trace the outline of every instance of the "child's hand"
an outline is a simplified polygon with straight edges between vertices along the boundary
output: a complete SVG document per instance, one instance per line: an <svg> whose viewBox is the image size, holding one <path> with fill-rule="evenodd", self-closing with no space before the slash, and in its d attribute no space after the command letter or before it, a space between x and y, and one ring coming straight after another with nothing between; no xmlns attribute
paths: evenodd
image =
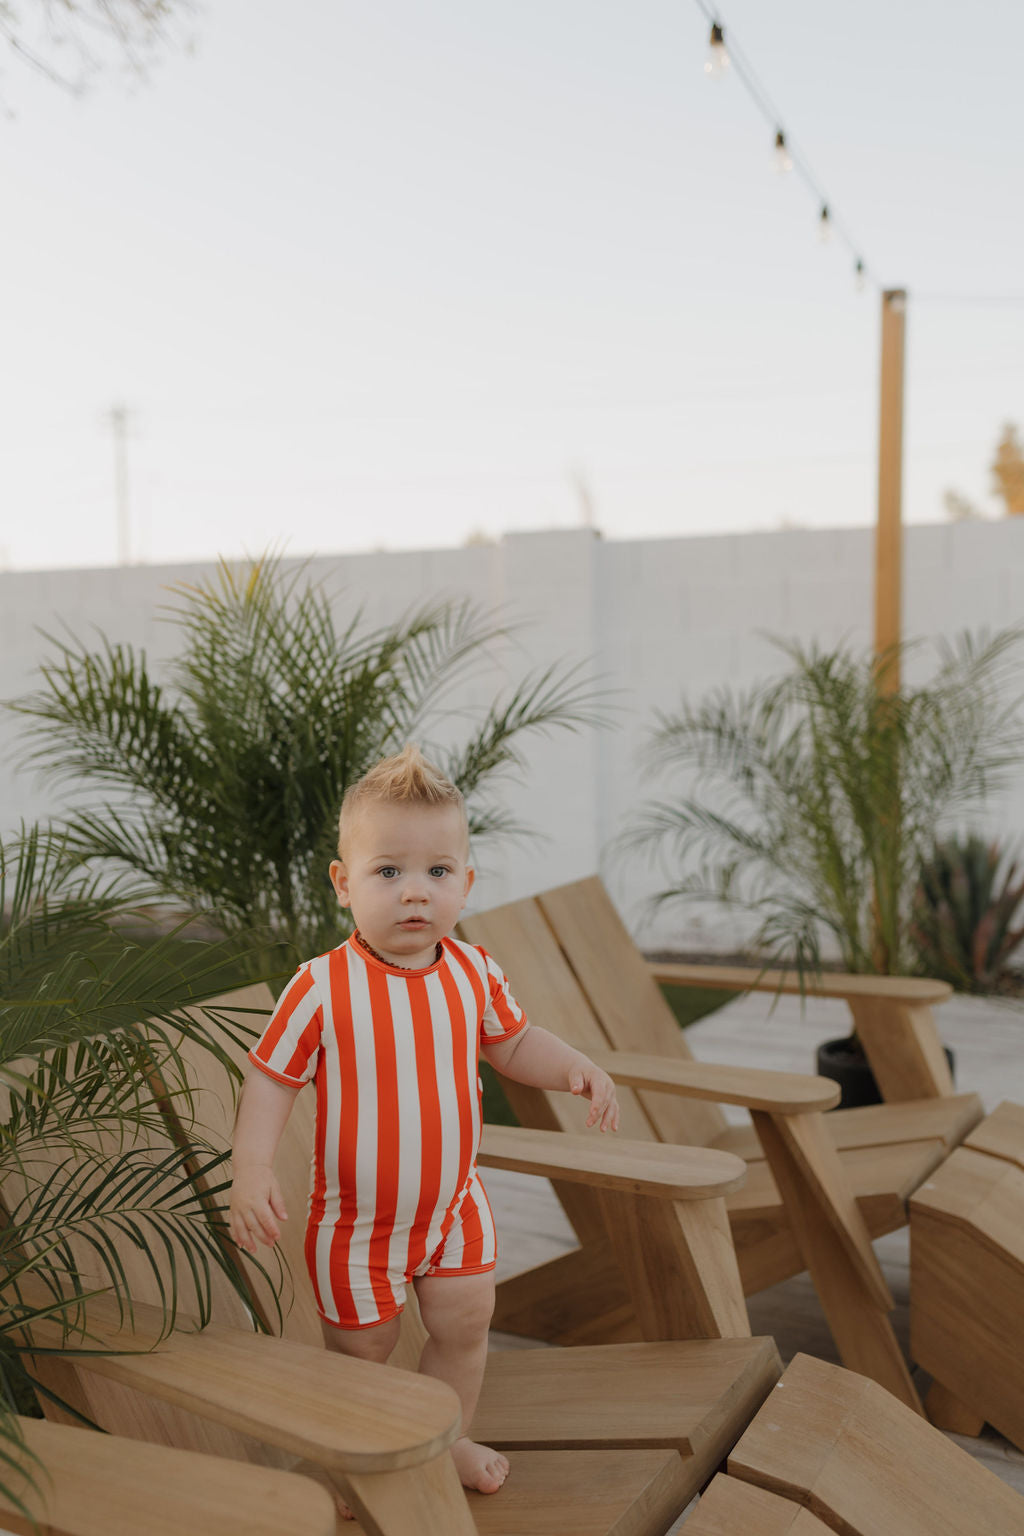
<svg viewBox="0 0 1024 1536"><path fill-rule="evenodd" d="M241 1248L251 1253L256 1253L256 1239L271 1247L280 1237L278 1222L288 1218L280 1188L271 1167L266 1164L248 1164L236 1171L230 1194L229 1228L232 1239Z"/></svg>
<svg viewBox="0 0 1024 1536"><path fill-rule="evenodd" d="M618 1129L619 1113L615 1084L609 1075L593 1063L588 1062L584 1065L572 1067L569 1077L569 1088L573 1094L587 1097L592 1101L586 1124L588 1128L599 1124L601 1132Z"/></svg>

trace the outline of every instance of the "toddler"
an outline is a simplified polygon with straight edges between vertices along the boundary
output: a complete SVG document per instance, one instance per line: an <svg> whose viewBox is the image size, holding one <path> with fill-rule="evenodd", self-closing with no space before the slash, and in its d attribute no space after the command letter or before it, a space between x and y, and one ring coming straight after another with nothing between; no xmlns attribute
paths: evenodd
<svg viewBox="0 0 1024 1536"><path fill-rule="evenodd" d="M478 1055L514 1081L584 1095L592 1101L586 1124L613 1131L619 1122L614 1083L589 1058L526 1020L497 964L481 949L450 937L473 883L466 812L460 791L412 746L378 764L343 797L337 857L329 871L340 905L351 909L357 929L343 945L302 965L283 993L265 1032L253 1050L236 1120L229 1229L236 1244L249 1251L276 1241L286 1212L271 1163L297 1092L308 1081L316 1086L316 1131L305 1252L328 1348L384 1363L397 1342L407 1283L413 1283L428 1336L419 1369L451 1384L461 1398L463 1434L451 1450L463 1485L488 1493L498 1491L510 1468L504 1456L471 1440L469 1432L482 1380L494 1297L495 1235L493 1220L475 1162L481 1131Z"/></svg>

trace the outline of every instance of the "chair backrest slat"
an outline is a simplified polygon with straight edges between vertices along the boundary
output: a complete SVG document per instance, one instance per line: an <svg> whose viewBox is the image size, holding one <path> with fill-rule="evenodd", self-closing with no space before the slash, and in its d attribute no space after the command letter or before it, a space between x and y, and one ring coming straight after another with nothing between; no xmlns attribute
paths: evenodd
<svg viewBox="0 0 1024 1536"><path fill-rule="evenodd" d="M608 1047L614 1050L639 1051L673 1059L693 1059L682 1030L599 878L595 876L543 892L535 899L606 1037ZM727 1124L718 1106L663 1093L642 1093L638 1096L661 1141L705 1145L711 1143Z"/></svg>

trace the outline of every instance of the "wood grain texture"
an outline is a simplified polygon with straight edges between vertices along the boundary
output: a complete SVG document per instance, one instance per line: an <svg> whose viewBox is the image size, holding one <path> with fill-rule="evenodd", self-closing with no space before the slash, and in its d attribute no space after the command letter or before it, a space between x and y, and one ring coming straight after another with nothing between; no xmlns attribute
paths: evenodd
<svg viewBox="0 0 1024 1536"><path fill-rule="evenodd" d="M986 1422L983 1414L973 1409L936 1379L932 1383L925 1396L925 1406L927 1417L932 1424L946 1432L973 1438L980 1436Z"/></svg>
<svg viewBox="0 0 1024 1536"><path fill-rule="evenodd" d="M483 1166L500 1167L668 1200L700 1200L716 1198L740 1187L746 1175L746 1163L732 1154L705 1148L670 1146L649 1142L633 1142L616 1135L603 1136L597 1132L579 1135L488 1125L484 1129L478 1161Z"/></svg>
<svg viewBox="0 0 1024 1536"><path fill-rule="evenodd" d="M911 1354L941 1384L930 1405L937 1421L946 1427L982 1418L1024 1450L1024 1236L1024 1167L1007 1155L1018 1117L1002 1106L997 1124L986 1131L984 1126L938 1170L911 1200ZM975 1149L980 1145L998 1146L997 1155Z"/></svg>
<svg viewBox="0 0 1024 1536"><path fill-rule="evenodd" d="M165 1341L158 1311L137 1303L131 1327L122 1328L115 1303L100 1296L90 1304L90 1328L96 1347L135 1352L88 1357L88 1373L139 1390L242 1433L263 1439L294 1456L311 1460L336 1472L388 1470L417 1465L438 1456L459 1434L459 1407L455 1393L440 1382L387 1369L294 1342L212 1325L201 1332L178 1332ZM43 1321L33 1327L33 1338L43 1347L60 1342L60 1324Z"/></svg>
<svg viewBox="0 0 1024 1536"><path fill-rule="evenodd" d="M848 998L858 1037L870 1064L883 1099L886 1103L949 1096L955 1090L930 1003L862 997Z"/></svg>
<svg viewBox="0 0 1024 1536"><path fill-rule="evenodd" d="M847 999L864 998L928 1004L940 1004L952 998L953 990L946 982L926 978L894 977L832 972L802 978L795 972L773 969L758 970L753 967L651 961L647 963L651 976L665 984L744 992L752 991Z"/></svg>
<svg viewBox="0 0 1024 1536"><path fill-rule="evenodd" d="M973 1130L966 1142L967 1147L1011 1163L1024 1170L1024 1105L1003 1100L986 1119Z"/></svg>
<svg viewBox="0 0 1024 1536"><path fill-rule="evenodd" d="M826 1078L704 1063L677 1061L646 1053L615 1050L595 1053L594 1060L612 1076L618 1084L680 1094L689 1097L788 1114L830 1110L839 1104L841 1092L839 1085Z"/></svg>
<svg viewBox="0 0 1024 1536"><path fill-rule="evenodd" d="M858 1232L856 1207L836 1195L829 1167L820 1163L825 1138L802 1143L800 1133L807 1127L807 1117L795 1118L783 1132L772 1117L758 1116L757 1127L777 1181L786 1195L786 1206L798 1247L818 1293L841 1358L850 1369L864 1372L917 1412L924 1412L887 1314L892 1302L864 1229Z"/></svg>
<svg viewBox="0 0 1024 1536"><path fill-rule="evenodd" d="M476 1528L452 1460L446 1456L419 1467L376 1474L361 1472L341 1478L339 1484L367 1536L409 1536L414 1529L417 1536L476 1536ZM343 1530L348 1522L338 1522Z"/></svg>
<svg viewBox="0 0 1024 1536"><path fill-rule="evenodd" d="M307 1479L287 1473L155 1445L27 1418L20 1422L26 1445L45 1466L35 1493L27 1484L17 1489L49 1536L168 1536L201 1531L206 1536L279 1536L284 1529L296 1536L335 1536L335 1505L326 1491ZM28 1534L33 1528L0 1494L0 1518L6 1531Z"/></svg>
<svg viewBox="0 0 1024 1536"><path fill-rule="evenodd" d="M491 1353L474 1427L481 1439L510 1451L520 1448L671 1448L690 1455L718 1441L745 1413L752 1417L782 1372L773 1340L748 1338L713 1341L671 1341L654 1347L641 1342L563 1350L514 1350Z"/></svg>
<svg viewBox="0 0 1024 1536"><path fill-rule="evenodd" d="M832 1529L850 1536L982 1536L1019 1536L1024 1527L1024 1499L873 1381L804 1355L798 1355L728 1459L728 1473L801 1504Z"/></svg>
<svg viewBox="0 0 1024 1536"><path fill-rule="evenodd" d="M598 1451L576 1450L570 1458L558 1451L516 1451L513 1472L497 1498L471 1493L467 1500L479 1536L643 1536L667 1530L691 1499L692 1469L675 1450L629 1451L606 1449Z"/></svg>
<svg viewBox="0 0 1024 1536"><path fill-rule="evenodd" d="M671 1060L689 1061L691 1051L673 1013L622 922L599 877L593 877L541 893L535 901L550 931L550 939L568 964L609 1048L654 1053ZM713 1103L641 1093L637 1097L659 1140L704 1145L725 1127L724 1115Z"/></svg>
<svg viewBox="0 0 1024 1536"><path fill-rule="evenodd" d="M750 1327L724 1203L720 1200L684 1207L634 1199L606 1190L601 1197L606 1211L609 1238L629 1290L642 1338L651 1339L723 1338L749 1336Z"/></svg>
<svg viewBox="0 0 1024 1536"><path fill-rule="evenodd" d="M832 1529L797 1503L767 1490L720 1473L702 1495L697 1509L686 1521L686 1536L827 1536Z"/></svg>

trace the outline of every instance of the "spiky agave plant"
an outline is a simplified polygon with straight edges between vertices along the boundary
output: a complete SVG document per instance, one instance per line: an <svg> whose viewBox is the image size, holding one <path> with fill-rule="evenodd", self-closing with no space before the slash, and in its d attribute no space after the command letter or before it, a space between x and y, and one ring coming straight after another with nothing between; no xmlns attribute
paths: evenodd
<svg viewBox="0 0 1024 1536"><path fill-rule="evenodd" d="M1020 631L989 638L965 636L939 646L939 666L930 682L889 692L879 685L892 657L860 656L846 646L830 651L780 643L792 666L783 676L736 695L726 690L660 718L647 753L651 768L675 775L676 793L644 805L626 836L628 843L656 852L670 879L657 898L721 901L755 919L751 945L765 959L809 974L819 970L826 937L848 971L899 974L915 969L909 934L911 904L923 858L933 843L937 824L983 802L1019 763L1024 734L1018 708Z"/></svg>
<svg viewBox="0 0 1024 1536"><path fill-rule="evenodd" d="M922 866L913 901L910 937L922 973L950 982L959 991L984 994L1005 990L1009 980L1009 961L1024 939L1024 925L1012 926L1024 897L1024 879L1018 880L1017 862L1005 863L1005 854L997 842L988 842L975 834L938 841Z"/></svg>
<svg viewBox="0 0 1024 1536"><path fill-rule="evenodd" d="M357 610L339 625L331 598L305 572L265 558L238 570L223 563L212 580L178 590L168 618L180 631L181 647L162 686L143 653L108 640L92 651L75 641L54 642L57 655L42 666L43 687L13 705L28 721L28 761L55 780L74 780L80 792L114 791L110 802L75 810L68 821L69 841L81 859L111 860L199 913L213 909L238 931L266 931L279 944L281 969L339 942L339 912L327 875L342 794L375 760L415 739L448 770L467 796L473 836L516 829L489 794L506 771L521 766L521 742L530 733L595 724L603 717L597 694L576 668L552 666L529 675L485 708L451 710L452 690L488 663L487 646L508 633L465 602L436 603L381 629L367 630Z"/></svg>
<svg viewBox="0 0 1024 1536"><path fill-rule="evenodd" d="M117 920L138 909L139 882L69 869L64 838L36 826L0 848L0 1487L18 1504L16 1469L27 1470L15 1416L36 1395L54 1396L42 1359L28 1354L25 1333L40 1316L62 1320L69 1350L89 1337L89 1299L98 1292L115 1296L127 1314L132 1306L124 1264L125 1245L151 1280L169 1330L179 1309L207 1318L213 1277L219 1271L244 1294L245 1284L225 1236L218 1208L225 1186L222 1158L196 1136L170 1143L151 1081L186 1110L188 1094L177 1042L185 1031L228 1060L219 1038L226 1022L204 999L221 990L232 967L239 973L237 942L199 943L178 932L144 944L117 930Z"/></svg>

